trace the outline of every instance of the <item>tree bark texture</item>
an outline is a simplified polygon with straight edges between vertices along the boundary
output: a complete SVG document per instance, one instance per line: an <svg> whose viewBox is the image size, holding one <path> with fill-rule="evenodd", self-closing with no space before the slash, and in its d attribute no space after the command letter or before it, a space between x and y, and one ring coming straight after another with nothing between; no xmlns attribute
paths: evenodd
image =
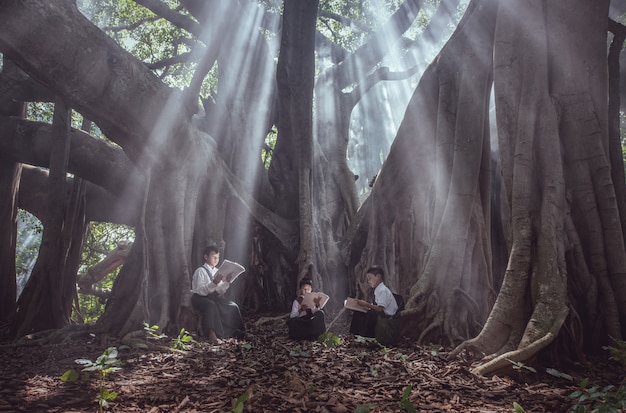
<svg viewBox="0 0 626 413"><path fill-rule="evenodd" d="M77 248L79 255L82 245L75 245L83 240L73 232L75 224L84 229L84 208L80 207L74 209L69 208L65 190L65 178L69 154L70 109L63 101L56 101L53 123L53 134L56 144L50 154L50 168L51 172L47 198L48 200L41 246L37 261L24 291L18 301L16 311L11 324L12 337L20 337L29 333L49 329L60 328L70 323L71 307L75 289L75 277L67 277L66 271L71 264L68 260L75 259L76 251L72 252L72 247ZM71 210L72 217L67 215ZM80 190L77 196L81 197Z"/></svg>
<svg viewBox="0 0 626 413"><path fill-rule="evenodd" d="M17 296L16 273L16 259L17 215L18 191L22 168L21 164L15 162L4 154L0 158L0 193L5 194L5 201L0 204L0 324L8 326L15 310ZM13 100L4 94L0 94L0 118L11 116L18 118L25 116L25 106L22 102ZM7 76L17 79L26 77L9 59L4 59L3 64L3 69L0 75ZM1 131L0 136L6 136Z"/></svg>
<svg viewBox="0 0 626 413"><path fill-rule="evenodd" d="M408 297L407 312L419 315L408 323L406 332L422 342L440 342L453 343L478 333L494 301L489 238L490 196L490 148L488 122L488 106L491 87L491 59L495 18L494 4L490 2L474 2L469 7L457 30L433 64L426 70L412 98L389 155L375 181L367 214L361 223L366 240L361 251L351 253L359 261L355 263L355 272L361 295L365 295L365 269L374 264L381 265L387 273L386 282L392 289Z"/></svg>
<svg viewBox="0 0 626 413"><path fill-rule="evenodd" d="M567 6L551 2L531 1L522 9L528 18L520 19L519 3L502 2L499 8L494 56L494 73L499 143L504 185L511 210L511 250L503 285L491 314L480 334L461 346L496 357L476 369L477 373L485 374L510 366L510 360L523 362L532 358L553 342L551 349L568 349L559 358L573 357L580 349L573 343L582 343L587 351L598 351L609 336L622 337L623 331L619 320L624 320L624 274L626 258L609 157L607 118L606 42L608 2L576 2ZM559 346L559 341L570 345Z"/></svg>
<svg viewBox="0 0 626 413"><path fill-rule="evenodd" d="M277 79L279 99L279 137L281 145L277 145L274 157L286 166L281 170L283 179L289 182L289 191L280 191L287 197L298 201L289 215L295 214L299 219L298 278L305 276L319 280L318 270L313 265L314 250L313 205L312 191L313 187L313 111L312 107L315 63L314 52L315 25L317 17L318 0L306 2L287 0L284 4L281 44L277 72ZM295 174L289 177L288 170L294 170Z"/></svg>

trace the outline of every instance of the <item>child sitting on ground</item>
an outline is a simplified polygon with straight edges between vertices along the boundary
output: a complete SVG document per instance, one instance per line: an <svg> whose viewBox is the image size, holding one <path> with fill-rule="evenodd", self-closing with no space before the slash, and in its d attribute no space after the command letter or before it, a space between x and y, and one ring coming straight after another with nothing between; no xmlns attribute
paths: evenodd
<svg viewBox="0 0 626 413"><path fill-rule="evenodd" d="M325 332L325 316L323 311L320 307L319 298L313 300L315 304L313 308L309 308L307 305L302 303L305 294L312 292L312 280L304 277L299 284L300 293L297 299L293 301L290 317L287 321L289 338L299 340L315 340Z"/></svg>
<svg viewBox="0 0 626 413"><path fill-rule="evenodd" d="M382 268L377 266L372 266L367 271L367 283L374 291L374 302L370 303L362 299L356 300L358 305L369 310L365 312L355 311L351 322L350 331L353 334L365 337L376 337L376 327L379 317L384 317L388 318L394 316L398 309L398 305L394 296L390 289L384 283L384 272Z"/></svg>

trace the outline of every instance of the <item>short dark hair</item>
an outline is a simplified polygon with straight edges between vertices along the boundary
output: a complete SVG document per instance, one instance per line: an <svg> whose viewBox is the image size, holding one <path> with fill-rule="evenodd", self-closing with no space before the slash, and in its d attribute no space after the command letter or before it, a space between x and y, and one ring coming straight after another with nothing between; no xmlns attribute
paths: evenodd
<svg viewBox="0 0 626 413"><path fill-rule="evenodd" d="M211 254L212 253L219 253L219 248L215 245L206 246L203 252L203 256L205 255L207 256Z"/></svg>
<svg viewBox="0 0 626 413"><path fill-rule="evenodd" d="M301 288L305 285L311 285L312 287L313 283L312 280L308 278L302 278L299 283L299 287Z"/></svg>
<svg viewBox="0 0 626 413"><path fill-rule="evenodd" d="M383 280L385 277L384 271L381 267L377 265L373 265L366 271L366 275L367 273L371 273L375 275L380 275Z"/></svg>

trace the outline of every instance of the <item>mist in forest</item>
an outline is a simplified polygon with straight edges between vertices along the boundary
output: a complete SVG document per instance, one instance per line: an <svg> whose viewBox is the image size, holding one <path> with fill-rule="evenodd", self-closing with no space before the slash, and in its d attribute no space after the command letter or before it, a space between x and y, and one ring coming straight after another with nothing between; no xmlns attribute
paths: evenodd
<svg viewBox="0 0 626 413"><path fill-rule="evenodd" d="M392 71L397 72L416 71L413 75L401 80L382 81L365 94L355 108L350 119L350 131L348 151L347 155L349 167L359 177L356 182L358 194L362 202L370 192L370 184L380 169L388 153L404 115L410 99L424 71L437 55L452 33L469 2L461 1L456 9L448 9L442 6L439 11L434 7L425 7L410 29L404 34L402 44L391 49L379 66L387 66ZM385 14L382 9L372 13L381 17L380 25ZM386 33L390 41L398 35L394 33ZM424 21L428 22L425 27Z"/></svg>

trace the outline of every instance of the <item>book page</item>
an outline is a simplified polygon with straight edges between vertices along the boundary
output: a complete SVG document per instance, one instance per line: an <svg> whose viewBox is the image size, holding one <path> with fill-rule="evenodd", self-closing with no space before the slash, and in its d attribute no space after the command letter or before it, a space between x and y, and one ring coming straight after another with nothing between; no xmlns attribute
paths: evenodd
<svg viewBox="0 0 626 413"><path fill-rule="evenodd" d="M221 274L224 280L226 280L229 274L231 277L230 283L234 282L239 275L245 271L245 268L241 265L237 263L228 260L224 260L220 267L215 275Z"/></svg>
<svg viewBox="0 0 626 413"><path fill-rule="evenodd" d="M355 311L363 312L367 312L369 310L368 309L359 305L358 306L357 300L351 297L349 297L345 300L344 304L344 308Z"/></svg>
<svg viewBox="0 0 626 413"><path fill-rule="evenodd" d="M320 292L312 292L304 295L302 300L301 305L306 305L309 309L313 309L315 306L315 300L318 296L320 298L319 303L319 309L323 308L329 299L329 297L327 294Z"/></svg>

